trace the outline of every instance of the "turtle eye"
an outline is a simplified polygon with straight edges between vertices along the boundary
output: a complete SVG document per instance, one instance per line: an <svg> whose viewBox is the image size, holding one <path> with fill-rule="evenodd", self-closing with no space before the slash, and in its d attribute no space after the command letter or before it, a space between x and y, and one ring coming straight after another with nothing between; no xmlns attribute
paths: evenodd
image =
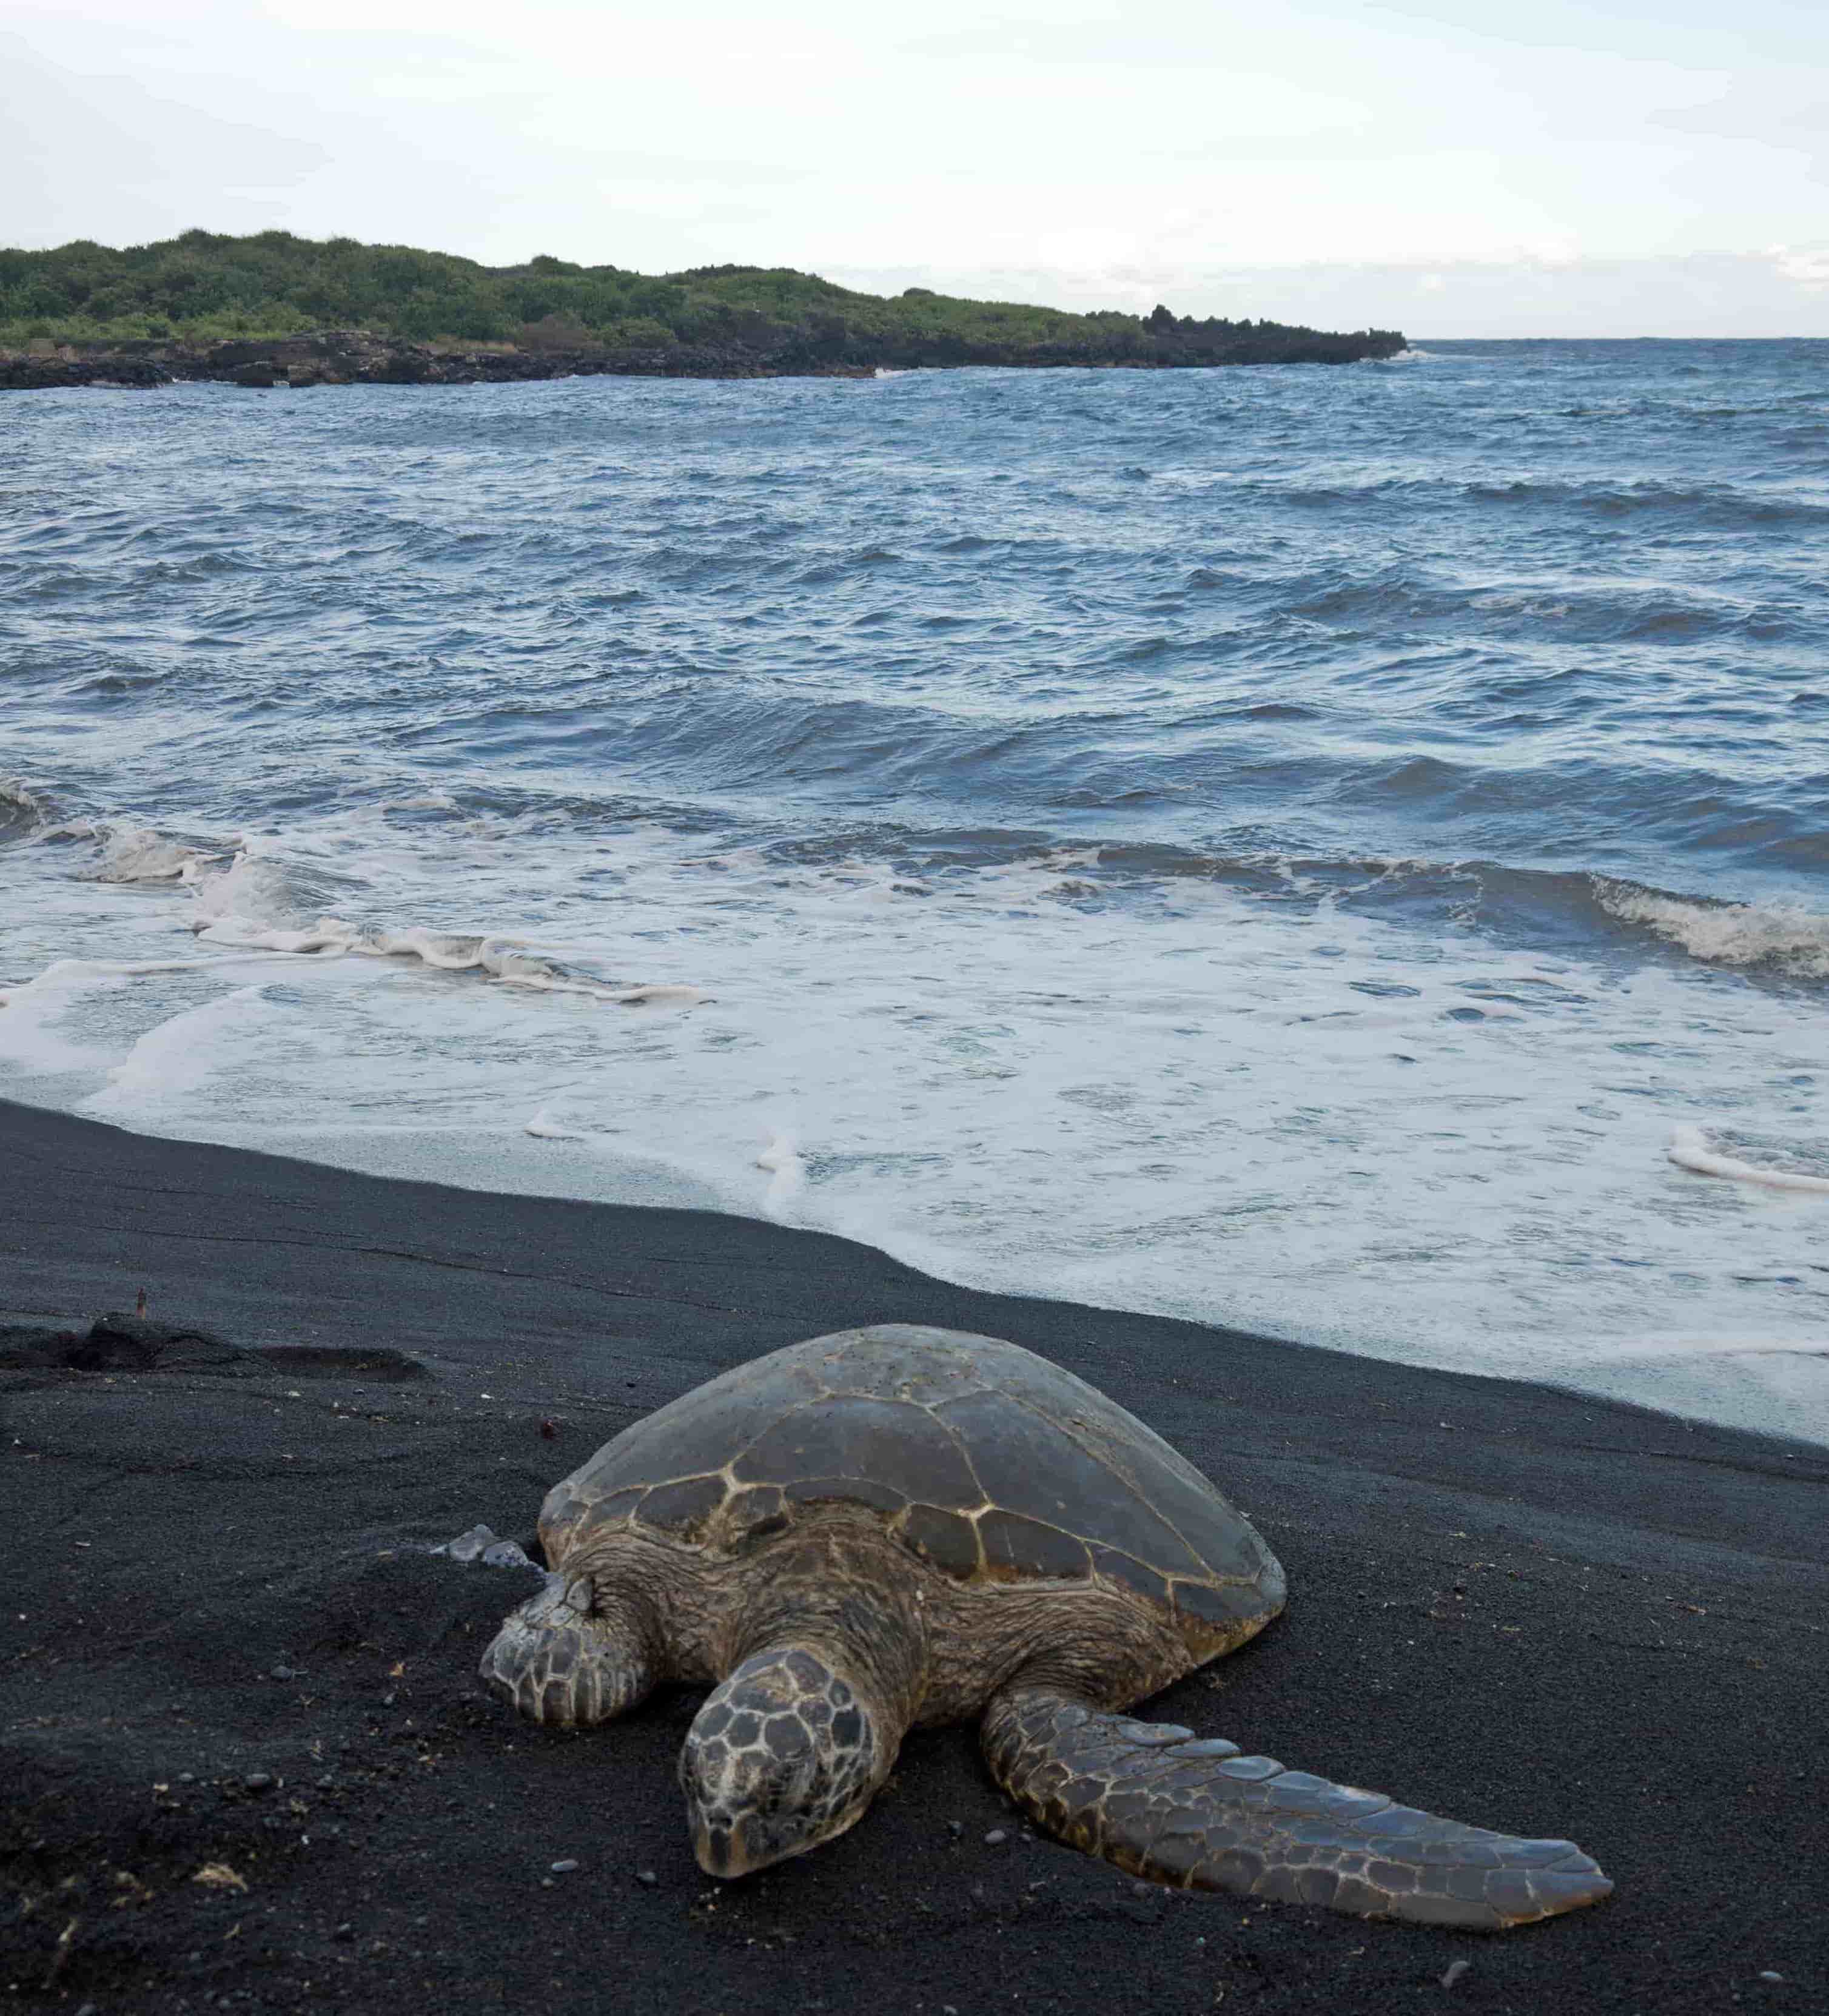
<svg viewBox="0 0 1829 2016"><path fill-rule="evenodd" d="M564 1600L567 1606L581 1615L589 1615L593 1612L595 1600L594 1584L589 1575L581 1575L568 1584L565 1590Z"/></svg>

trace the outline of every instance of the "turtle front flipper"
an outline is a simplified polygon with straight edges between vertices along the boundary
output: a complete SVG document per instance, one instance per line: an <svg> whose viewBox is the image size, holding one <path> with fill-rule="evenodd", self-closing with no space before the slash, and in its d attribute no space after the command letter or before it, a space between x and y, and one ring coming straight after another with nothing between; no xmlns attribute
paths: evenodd
<svg viewBox="0 0 1829 2016"><path fill-rule="evenodd" d="M560 1570L547 1573L542 1589L509 1615L480 1661L479 1674L489 1688L532 1720L566 1727L597 1723L622 1713L646 1696L659 1675L655 1625L648 1605L637 1597L597 1584L591 1575Z"/></svg>
<svg viewBox="0 0 1829 2016"><path fill-rule="evenodd" d="M1134 1874L1161 1882L1468 1928L1497 1930L1554 1915L1601 1899L1614 1886L1594 1862L1567 1840L1526 1840L1458 1823L1239 1751L1237 1745L1100 1711L1052 1688L1013 1686L993 1698L981 1730L985 1757L1000 1784L1047 1831Z"/></svg>

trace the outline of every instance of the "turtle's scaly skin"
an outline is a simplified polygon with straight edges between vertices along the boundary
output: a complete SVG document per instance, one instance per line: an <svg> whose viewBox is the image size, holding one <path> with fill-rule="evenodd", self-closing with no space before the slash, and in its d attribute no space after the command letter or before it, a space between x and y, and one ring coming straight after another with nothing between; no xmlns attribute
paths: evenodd
<svg viewBox="0 0 1829 2016"><path fill-rule="evenodd" d="M1140 1422L1071 1374L1011 1343L912 1326L880 1326L812 1340L733 1370L632 1425L549 1493L541 1517L547 1587L508 1620L482 1662L488 1683L535 1720L574 1724L621 1713L663 1678L715 1684L683 1750L680 1769L700 1862L711 1874L736 1874L831 1839L862 1816L909 1726L983 1716L986 1756L999 1781L1052 1832L1137 1873L1163 1881L1486 1928L1547 1914L1604 1895L1612 1886L1571 1843L1528 1842L1460 1826L1114 1712L1251 1638L1283 1607L1283 1571L1262 1539L1206 1479Z"/></svg>
<svg viewBox="0 0 1829 2016"><path fill-rule="evenodd" d="M1176 1726L1134 1722L1098 1713L1051 1691L1007 1690L992 1707L982 1735L992 1772L1042 1826L1075 1845L1161 1881L1477 1929L1500 1930L1591 1902L1611 1888L1593 1861L1564 1840L1526 1840L1489 1832L1399 1805L1384 1795L1334 1784Z"/></svg>

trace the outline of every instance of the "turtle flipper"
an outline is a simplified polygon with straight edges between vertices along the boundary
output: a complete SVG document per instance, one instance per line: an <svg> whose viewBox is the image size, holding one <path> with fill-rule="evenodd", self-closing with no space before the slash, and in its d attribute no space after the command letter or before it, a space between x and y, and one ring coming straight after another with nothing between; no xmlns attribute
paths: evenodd
<svg viewBox="0 0 1829 2016"><path fill-rule="evenodd" d="M997 1780L1047 1831L1134 1874L1162 1882L1470 1928L1497 1930L1569 1910L1605 1897L1614 1887L1592 1859L1566 1840L1525 1840L1461 1824L1395 1803L1384 1795L1334 1784L1174 1726L1152 1724L1100 1711L1052 1688L1011 1687L994 1698L982 1726L984 1751Z"/></svg>

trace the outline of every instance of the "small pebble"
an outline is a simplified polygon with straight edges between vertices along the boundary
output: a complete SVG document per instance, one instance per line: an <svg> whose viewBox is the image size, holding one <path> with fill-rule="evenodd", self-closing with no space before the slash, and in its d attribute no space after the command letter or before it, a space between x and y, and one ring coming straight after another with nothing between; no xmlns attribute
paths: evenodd
<svg viewBox="0 0 1829 2016"><path fill-rule="evenodd" d="M299 1676L296 1671L280 1663L270 1669L269 1677L276 1681L288 1681Z"/></svg>
<svg viewBox="0 0 1829 2016"><path fill-rule="evenodd" d="M391 1692L382 1697L381 1705L384 1707L391 1708L395 1705L396 1695Z"/></svg>
<svg viewBox="0 0 1829 2016"><path fill-rule="evenodd" d="M179 1773L178 1783L187 1784L195 1784L196 1780L194 1774L188 1771Z"/></svg>
<svg viewBox="0 0 1829 2016"><path fill-rule="evenodd" d="M1756 1977L1762 1982L1776 1985L1783 1985L1786 1978L1781 1973L1773 1970L1762 1970Z"/></svg>
<svg viewBox="0 0 1829 2016"><path fill-rule="evenodd" d="M1471 1971L1471 1963L1464 1959L1459 1959L1451 1963L1441 1978L1441 1985L1446 1989L1453 1989L1463 1976Z"/></svg>
<svg viewBox="0 0 1829 2016"><path fill-rule="evenodd" d="M316 1782L318 1789L326 1791L334 1789L335 1780L329 1774L320 1777Z"/></svg>
<svg viewBox="0 0 1829 2016"><path fill-rule="evenodd" d="M567 1874L576 1870L580 1865L576 1859L566 1858L553 1861L550 1865L551 1872L556 1874Z"/></svg>
<svg viewBox="0 0 1829 2016"><path fill-rule="evenodd" d="M338 1924L333 1930L332 1936L334 1940L340 1942L347 1942L354 1938L353 1925L347 1922Z"/></svg>
<svg viewBox="0 0 1829 2016"><path fill-rule="evenodd" d="M964 1830L963 1822L955 1819L948 1823L948 1832L956 1840L962 1838Z"/></svg>
<svg viewBox="0 0 1829 2016"><path fill-rule="evenodd" d="M498 1537L485 1523L479 1525L446 1543L443 1550L451 1558L461 1561L469 1561L477 1558L497 1542Z"/></svg>
<svg viewBox="0 0 1829 2016"><path fill-rule="evenodd" d="M243 1782L247 1790L254 1792L260 1792L271 1788L274 1782L272 1774L257 1771L247 1774Z"/></svg>
<svg viewBox="0 0 1829 2016"><path fill-rule="evenodd" d="M1001 1846L1007 1841L1009 1838L1006 1830L997 1828L988 1831L984 1837L985 1845L993 1847Z"/></svg>
<svg viewBox="0 0 1829 2016"><path fill-rule="evenodd" d="M554 1880L550 1875L542 1877L540 1887L549 1888L556 1887Z"/></svg>
<svg viewBox="0 0 1829 2016"><path fill-rule="evenodd" d="M635 1873L635 1880L644 1886L653 1887L657 1884L657 1876L656 1872L651 1870L640 1870Z"/></svg>

